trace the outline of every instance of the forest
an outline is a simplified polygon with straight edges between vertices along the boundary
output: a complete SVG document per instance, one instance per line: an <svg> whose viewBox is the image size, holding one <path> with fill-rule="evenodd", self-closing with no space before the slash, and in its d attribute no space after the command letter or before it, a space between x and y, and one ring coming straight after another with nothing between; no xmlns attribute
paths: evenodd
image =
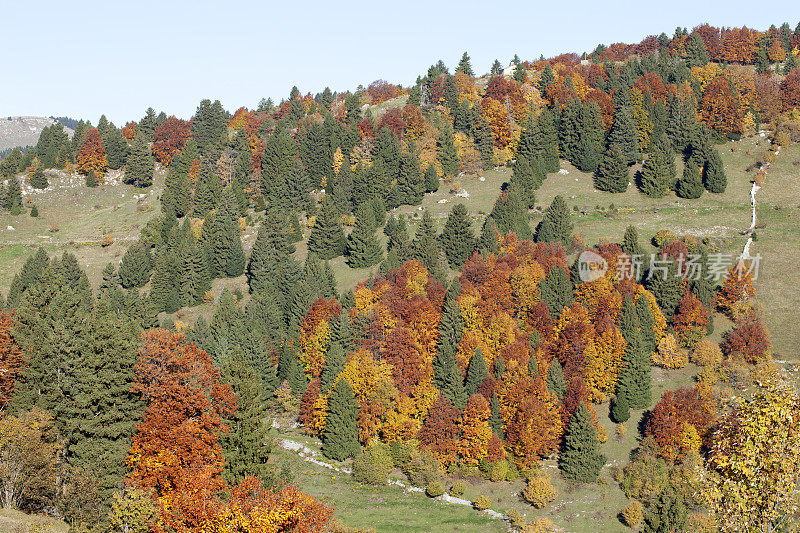
<svg viewBox="0 0 800 533"><path fill-rule="evenodd" d="M346 480L340 490L383 490L392 479L425 492L407 497L463 500L472 513L496 517L496 527L529 533L574 530L555 504L563 493L621 491L625 499L608 518L619 531L796 531L800 472L800 406L794 353L774 357L759 280L759 236L769 230L756 222L755 192L769 186L769 173L800 144L800 23L759 30L702 25L646 38L639 43L600 45L590 53L494 63L487 74L477 74L466 51L452 71L440 60L407 87L380 80L354 90L303 94L296 86L279 104L270 99L230 112L218 101L202 100L188 120L152 110L118 128L103 115L96 123L63 117L43 131L35 147L11 150L0 159L2 225L22 227L50 209L40 192L77 177L81 191L118 187L157 199L157 211L143 211L135 238L95 276L71 249L32 245L0 300L0 506L57 519L76 532L376 532L372 523L351 523L332 500L309 490L287 443L301 443ZM580 171L609 202L628 194L679 205L691 217L701 201L720 202L732 185L752 192L753 220L730 252L712 232L691 234L673 226L645 232L637 222L590 242L575 226L585 214L571 195L536 195ZM491 170L506 172L494 186L488 213L471 207L465 183L483 183ZM433 214L429 198L449 188L453 196L442 215ZM746 180L730 170L748 141ZM501 503L483 488L513 492L514 507ZM628 442L623 463L607 454ZM103 233L98 249L114 245L114 234ZM585 269L587 253L603 266Z"/></svg>

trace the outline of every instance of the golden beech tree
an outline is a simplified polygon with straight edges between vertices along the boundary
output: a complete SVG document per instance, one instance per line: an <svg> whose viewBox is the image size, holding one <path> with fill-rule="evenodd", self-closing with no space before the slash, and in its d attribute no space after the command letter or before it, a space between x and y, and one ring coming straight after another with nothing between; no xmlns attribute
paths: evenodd
<svg viewBox="0 0 800 533"><path fill-rule="evenodd" d="M320 296L312 305L300 326L300 343L302 350L300 354L300 359L306 373L312 377L319 377L323 367L326 353L330 340L330 320L340 315L342 310L335 298L328 300Z"/></svg>
<svg viewBox="0 0 800 533"><path fill-rule="evenodd" d="M699 106L699 117L705 124L714 129L726 133L741 133L742 119L738 92L729 79L725 76L718 76L713 79L705 90Z"/></svg>
<svg viewBox="0 0 800 533"><path fill-rule="evenodd" d="M528 378L519 388L521 401L506 426L506 444L520 468L530 468L536 465L541 458L555 451L563 432L558 399L548 390L544 381L538 377L534 379Z"/></svg>
<svg viewBox="0 0 800 533"><path fill-rule="evenodd" d="M488 403L482 394L474 394L469 399L460 421L461 436L457 449L461 460L464 464L475 465L486 456L492 433L488 421L491 416L491 411Z"/></svg>
<svg viewBox="0 0 800 533"><path fill-rule="evenodd" d="M102 178L108 166L104 144L102 140L100 132L95 128L90 128L85 135L83 143L77 155L77 168L80 173L87 175L92 172L98 180L98 182L102 182Z"/></svg>
<svg viewBox="0 0 800 533"><path fill-rule="evenodd" d="M707 442L710 432L717 420L717 401L709 387L699 384L694 387L665 392L650 414L645 427L645 433L654 437L660 452L667 460L674 461L682 460L689 453L699 451L699 442L692 438L686 438L693 433L685 426L689 424L701 441Z"/></svg>
<svg viewBox="0 0 800 533"><path fill-rule="evenodd" d="M796 519L798 510L797 489L800 478L800 426L797 422L800 417L800 399L794 387L784 382L771 382L760 385L748 401L739 400L736 409L724 420L713 436L707 465L709 469L702 481L702 493L721 531L750 531L773 532Z"/></svg>
<svg viewBox="0 0 800 533"><path fill-rule="evenodd" d="M738 304L751 302L755 295L755 291L753 285L753 273L748 261L741 260L729 269L726 277L717 295L716 303L718 309L732 319L736 318Z"/></svg>

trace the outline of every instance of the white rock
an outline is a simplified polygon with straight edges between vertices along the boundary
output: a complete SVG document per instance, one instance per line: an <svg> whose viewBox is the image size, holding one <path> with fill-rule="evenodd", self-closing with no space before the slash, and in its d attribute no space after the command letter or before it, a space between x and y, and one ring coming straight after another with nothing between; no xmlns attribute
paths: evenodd
<svg viewBox="0 0 800 533"><path fill-rule="evenodd" d="M577 178L575 178L576 183L578 181L580 180Z"/></svg>
<svg viewBox="0 0 800 533"><path fill-rule="evenodd" d="M570 173L565 169L560 169L558 172L558 174L562 175L566 175Z"/></svg>
<svg viewBox="0 0 800 533"><path fill-rule="evenodd" d="M438 202L438 204L443 204L447 203L447 199L440 199Z"/></svg>
<svg viewBox="0 0 800 533"><path fill-rule="evenodd" d="M485 177L483 176L481 176L477 179L479 179L479 181L483 182L485 181Z"/></svg>
<svg viewBox="0 0 800 533"><path fill-rule="evenodd" d="M8 227L7 225L7 230L12 231L16 230L15 229L13 226L9 225Z"/></svg>

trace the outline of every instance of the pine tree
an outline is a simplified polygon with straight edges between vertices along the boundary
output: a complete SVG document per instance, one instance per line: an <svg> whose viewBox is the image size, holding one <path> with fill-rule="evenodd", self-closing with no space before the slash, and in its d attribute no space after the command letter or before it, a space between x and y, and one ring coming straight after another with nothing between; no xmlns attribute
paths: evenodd
<svg viewBox="0 0 800 533"><path fill-rule="evenodd" d="M645 161L639 174L639 187L642 193L648 196L656 198L661 198L667 193L670 188L670 182L669 155L656 145Z"/></svg>
<svg viewBox="0 0 800 533"><path fill-rule="evenodd" d="M465 388L467 399L478 392L478 389L485 379L489 377L488 369L485 358L480 348L477 348L470 360L467 370L465 382Z"/></svg>
<svg viewBox="0 0 800 533"><path fill-rule="evenodd" d="M20 182L15 178L10 178L8 187L5 194L4 203L3 207L13 216L16 216L20 214L22 209L22 196Z"/></svg>
<svg viewBox="0 0 800 533"><path fill-rule="evenodd" d="M424 181L426 192L430 193L438 191L439 187L439 178L435 166L431 163L427 168L424 175Z"/></svg>
<svg viewBox="0 0 800 533"><path fill-rule="evenodd" d="M689 159L685 165L682 177L676 184L676 193L680 198L693 199L699 198L702 194L704 189L700 177L700 171L694 162Z"/></svg>
<svg viewBox="0 0 800 533"><path fill-rule="evenodd" d="M622 153L617 145L610 145L604 154L603 159L595 174L595 187L600 190L604 191L617 193L626 191L629 182L628 173L628 167L623 157Z"/></svg>
<svg viewBox="0 0 800 533"><path fill-rule="evenodd" d="M355 227L348 237L346 250L347 264L352 268L365 268L379 263L382 258L382 251L375 235L375 226L374 217L369 206L363 205L359 209L359 213L357 214Z"/></svg>
<svg viewBox="0 0 800 533"><path fill-rule="evenodd" d="M501 64L498 59L495 59L491 67L490 72L491 77L502 75L503 69L502 65Z"/></svg>
<svg viewBox="0 0 800 533"><path fill-rule="evenodd" d="M605 456L598 451L600 444L598 439L597 432L591 423L587 407L582 403L576 410L571 418L565 435L563 449L559 458L559 466L565 478L576 481L588 483L597 481L600 472L605 463Z"/></svg>
<svg viewBox="0 0 800 533"><path fill-rule="evenodd" d="M720 194L725 192L727 185L727 179L722 161L717 150L713 148L708 155L703 171L703 185L708 192Z"/></svg>
<svg viewBox="0 0 800 533"><path fill-rule="evenodd" d="M460 72L472 77L474 76L474 72L472 68L471 63L470 57L466 51L465 51L462 56L461 60L455 70L455 72Z"/></svg>
<svg viewBox="0 0 800 533"><path fill-rule="evenodd" d="M540 223L536 233L536 242L560 242L567 247L571 243L573 226L565 200L562 195L557 195L553 200L547 209L543 219Z"/></svg>
<svg viewBox="0 0 800 533"><path fill-rule="evenodd" d="M114 170L122 168L126 163L129 151L129 149L127 141L119 129L115 127L111 124L109 128L103 136L103 142L106 148L106 155L109 168Z"/></svg>
<svg viewBox="0 0 800 533"><path fill-rule="evenodd" d="M48 180L46 175L41 167L37 167L30 179L30 184L32 188L39 189L46 189L48 186Z"/></svg>
<svg viewBox="0 0 800 533"><path fill-rule="evenodd" d="M563 399L566 392L566 384L562 366L557 358L555 358L551 361L546 380L546 385L549 391L555 395L559 400Z"/></svg>
<svg viewBox="0 0 800 533"><path fill-rule="evenodd" d="M476 246L475 236L471 226L471 221L466 206L460 203L452 209L443 229L441 237L441 244L450 265L454 269L460 269L471 255Z"/></svg>
<svg viewBox="0 0 800 533"><path fill-rule="evenodd" d="M342 255L345 249L345 238L344 233L338 219L338 213L332 201L326 196L322 204L322 208L320 214L316 217L313 229L308 241L308 248L309 252L324 260L329 260Z"/></svg>
<svg viewBox="0 0 800 533"><path fill-rule="evenodd" d="M326 354L320 377L320 386L322 394L326 394L334 382L346 363L346 356L345 351L340 342L332 342L329 347Z"/></svg>
<svg viewBox="0 0 800 533"><path fill-rule="evenodd" d="M705 67L709 60L709 55L701 35L697 32L692 32L687 40L686 49L686 63L688 68L697 67Z"/></svg>
<svg viewBox="0 0 800 533"><path fill-rule="evenodd" d="M623 105L619 110L615 112L613 124L608 140L609 145L616 145L619 149L626 165L630 166L638 159L638 133L629 107Z"/></svg>
<svg viewBox="0 0 800 533"><path fill-rule="evenodd" d="M240 237L240 229L238 223L236 201L230 188L226 188L223 192L219 209L208 216L203 226L200 242L204 249L206 254L209 273L212 278L223 277L236 277L243 274L246 262Z"/></svg>
<svg viewBox="0 0 800 533"><path fill-rule="evenodd" d="M557 318L563 309L571 305L574 300L572 286L566 270L560 267L552 267L540 284L540 289L541 299L547 306L550 314L553 318Z"/></svg>
<svg viewBox="0 0 800 533"><path fill-rule="evenodd" d="M148 187L152 184L155 161L144 133L137 132L132 144L129 156L127 158L124 182L139 187Z"/></svg>
<svg viewBox="0 0 800 533"><path fill-rule="evenodd" d="M441 249L436 230L431 216L429 212L425 210L421 221L417 229L413 242L413 255L415 259L419 260L432 276L440 278L443 274L443 267L441 260Z"/></svg>
<svg viewBox="0 0 800 533"><path fill-rule="evenodd" d="M437 142L437 157L441 164L445 176L455 176L459 170L459 164L457 152L454 144L453 131L447 126L441 133Z"/></svg>
<svg viewBox="0 0 800 533"><path fill-rule="evenodd" d="M405 205L418 205L422 203L426 187L426 183L420 168L419 161L414 153L403 153L400 157L400 165L397 183L398 204Z"/></svg>
<svg viewBox="0 0 800 533"><path fill-rule="evenodd" d="M635 409L647 408L651 399L651 375L650 354L646 352L642 341L639 318L630 295L627 295L623 302L623 306L618 319L618 326L626 342L625 353L623 357L623 364L618 376L617 390L616 392L618 400L624 395L630 408Z"/></svg>
<svg viewBox="0 0 800 533"><path fill-rule="evenodd" d="M357 424L358 406L351 387L345 379L339 379L334 386L328 401L328 414L322 436L322 446L321 450L324 456L330 459L341 461L349 457L353 457L359 453L360 449L358 438L358 428Z"/></svg>
<svg viewBox="0 0 800 533"><path fill-rule="evenodd" d="M149 250L143 245L139 243L135 243L128 248L121 261L119 271L120 280L123 288L142 287L148 282L153 265L151 256Z"/></svg>
<svg viewBox="0 0 800 533"><path fill-rule="evenodd" d="M610 407L609 416L612 421L618 424L626 422L630 419L630 410L628 401L626 396L624 393L613 397L610 403Z"/></svg>

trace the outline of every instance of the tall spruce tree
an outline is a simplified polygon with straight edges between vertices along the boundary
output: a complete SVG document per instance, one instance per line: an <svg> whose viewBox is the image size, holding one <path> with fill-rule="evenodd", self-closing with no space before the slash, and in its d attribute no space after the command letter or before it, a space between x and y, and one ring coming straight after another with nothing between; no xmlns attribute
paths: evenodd
<svg viewBox="0 0 800 533"><path fill-rule="evenodd" d="M444 175L452 177L459 173L459 164L457 152L454 143L453 132L449 127L445 127L439 137L437 144L437 157L441 164Z"/></svg>
<svg viewBox="0 0 800 533"><path fill-rule="evenodd" d="M359 453L360 449L357 424L358 406L351 387L346 379L339 379L334 386L328 401L328 414L322 436L322 446L321 450L324 456L330 459L341 461L349 457L353 457Z"/></svg>
<svg viewBox="0 0 800 533"><path fill-rule="evenodd" d="M704 188L700 176L700 170L693 161L689 160L685 164L682 177L676 184L676 195L682 198L689 199L697 199L702 195Z"/></svg>
<svg viewBox="0 0 800 533"><path fill-rule="evenodd" d="M618 193L625 192L627 188L629 180L628 175L628 167L622 153L617 145L610 145L606 151L600 164L595 174L595 187L600 190L609 192Z"/></svg>
<svg viewBox="0 0 800 533"><path fill-rule="evenodd" d="M454 72L460 72L470 77L474 76L474 72L472 68L471 63L470 57L466 51L465 51Z"/></svg>
<svg viewBox="0 0 800 533"><path fill-rule="evenodd" d="M460 269L471 255L476 246L476 241L468 211L464 204L459 203L452 209L444 226L440 240L446 256L451 268L456 269Z"/></svg>
<svg viewBox="0 0 800 533"><path fill-rule="evenodd" d="M673 155L666 153L657 143L645 161L639 174L639 187L642 193L650 197L659 198L663 197L671 189L670 174L670 159Z"/></svg>
<svg viewBox="0 0 800 533"><path fill-rule="evenodd" d="M725 192L727 185L727 178L725 172L723 163L718 151L714 148L709 153L703 169L703 185L708 192L719 194Z"/></svg>
<svg viewBox="0 0 800 533"><path fill-rule="evenodd" d="M549 391L555 395L559 400L563 399L566 392L566 384L562 366L557 358L555 358L551 361L546 380L546 385Z"/></svg>
<svg viewBox="0 0 800 533"><path fill-rule="evenodd" d="M478 389L485 379L489 377L488 367L482 350L477 347L470 361L467 370L465 381L465 390L467 398L478 392Z"/></svg>
<svg viewBox="0 0 800 533"><path fill-rule="evenodd" d="M651 399L651 374L650 355L646 350L642 341L639 318L632 300L628 294L623 302L623 306L618 319L618 326L626 342L625 352L623 358L623 365L618 375L617 392L617 398L624 396L630 408L635 409L641 409L649 406Z"/></svg>
<svg viewBox="0 0 800 533"><path fill-rule="evenodd" d="M344 233L338 219L338 211L330 198L326 196L322 204L322 208L320 214L316 217L313 229L308 241L308 248L309 252L314 254L321 259L328 260L341 256L344 252L346 243Z"/></svg>
<svg viewBox="0 0 800 533"><path fill-rule="evenodd" d="M128 156L126 162L126 166L124 178L125 183L131 184L137 187L148 187L152 185L155 161L150 148L148 142L143 133L139 132L135 136Z"/></svg>
<svg viewBox="0 0 800 533"><path fill-rule="evenodd" d="M569 211L563 196L557 195L553 200L547 209L542 220L538 226L535 238L536 242L560 242L566 246L571 244L573 225L571 221Z"/></svg>
<svg viewBox="0 0 800 533"><path fill-rule="evenodd" d="M582 403L575 411L570 420L567 428L563 447L559 459L559 466L565 478L580 482L589 483L597 481L600 472L605 463L605 456L599 452L600 443L598 438L596 429L592 425L587 407Z"/></svg>
<svg viewBox="0 0 800 533"><path fill-rule="evenodd" d="M558 267L552 267L540 284L540 288L541 300L547 305L549 313L553 318L557 318L563 309L571 305L574 300L572 286L567 272L564 268Z"/></svg>
<svg viewBox="0 0 800 533"><path fill-rule="evenodd" d="M363 203L356 217L356 224L353 230L348 237L346 250L347 264L352 268L365 268L379 263L382 258L382 251L375 235L375 227L374 216L369 206Z"/></svg>
<svg viewBox="0 0 800 533"><path fill-rule="evenodd" d="M614 114L614 119L612 128L608 139L609 145L616 145L619 149L626 165L630 166L638 159L638 133L629 107L625 106L621 106Z"/></svg>
<svg viewBox="0 0 800 533"><path fill-rule="evenodd" d="M441 259L441 249L436 230L431 216L429 212L425 210L421 221L418 227L412 244L414 258L420 261L432 276L439 277L444 276L443 267Z"/></svg>

